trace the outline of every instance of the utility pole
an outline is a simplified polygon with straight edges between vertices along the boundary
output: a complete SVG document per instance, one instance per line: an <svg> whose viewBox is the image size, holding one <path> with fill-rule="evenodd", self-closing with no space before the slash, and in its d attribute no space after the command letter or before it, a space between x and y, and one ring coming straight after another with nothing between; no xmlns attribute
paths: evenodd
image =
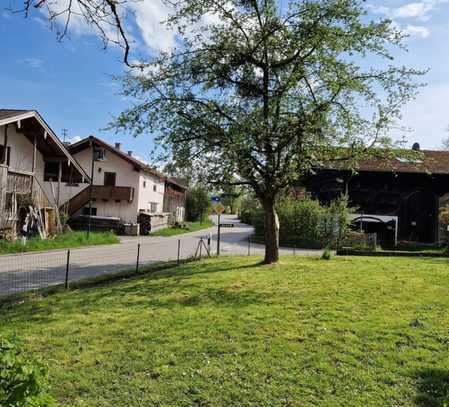
<svg viewBox="0 0 449 407"><path fill-rule="evenodd" d="M88 225L87 238L90 238L91 226L92 206L92 202L93 184L94 171L95 153L95 146L93 140L91 140L90 144L92 151L91 175L90 185L89 196L89 212Z"/></svg>

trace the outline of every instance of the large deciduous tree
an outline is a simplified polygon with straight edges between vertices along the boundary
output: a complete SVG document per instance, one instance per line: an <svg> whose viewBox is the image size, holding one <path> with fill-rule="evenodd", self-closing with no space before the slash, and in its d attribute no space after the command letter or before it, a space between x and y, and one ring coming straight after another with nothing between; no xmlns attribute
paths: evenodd
<svg viewBox="0 0 449 407"><path fill-rule="evenodd" d="M119 131L125 129L135 134L153 133L158 145L165 149L172 165L196 174L214 184L236 183L249 185L264 207L266 241L265 264L278 261L279 226L275 206L276 199L282 190L292 185L327 161L347 160L348 165L364 153L389 154L391 145L386 135L388 128L399 116L401 106L414 96L418 85L415 81L419 71L392 64L392 49L403 46L404 37L389 20L369 21L361 0L301 0L280 2L273 0L185 0L173 3L174 12L167 23L179 29L178 47L173 53L160 55L149 61L144 72L131 71L123 80L125 95L136 102L119 116L114 124Z"/></svg>

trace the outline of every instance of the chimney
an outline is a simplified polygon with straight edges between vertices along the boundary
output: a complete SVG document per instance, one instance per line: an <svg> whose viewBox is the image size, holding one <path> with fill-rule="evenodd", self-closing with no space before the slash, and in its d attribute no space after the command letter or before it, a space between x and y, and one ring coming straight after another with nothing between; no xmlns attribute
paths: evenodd
<svg viewBox="0 0 449 407"><path fill-rule="evenodd" d="M412 150L417 151L421 150L420 149L420 144L416 142L415 142L412 147Z"/></svg>
<svg viewBox="0 0 449 407"><path fill-rule="evenodd" d="M119 150L121 149L121 143L120 142L116 142L115 144L115 148Z"/></svg>
<svg viewBox="0 0 449 407"><path fill-rule="evenodd" d="M133 153L133 151L128 151L128 156L132 157Z"/></svg>

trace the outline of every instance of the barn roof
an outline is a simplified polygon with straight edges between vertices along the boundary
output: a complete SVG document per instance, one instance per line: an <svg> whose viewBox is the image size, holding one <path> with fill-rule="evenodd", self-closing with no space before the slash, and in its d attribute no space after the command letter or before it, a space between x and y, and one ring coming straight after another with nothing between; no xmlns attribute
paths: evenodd
<svg viewBox="0 0 449 407"><path fill-rule="evenodd" d="M420 150L420 154L413 158L398 157L373 157L359 160L354 166L354 169L359 172L382 172L403 173L432 174L449 175L449 151L424 150ZM327 163L323 165L322 169L335 170L347 170L348 168L344 161L337 162Z"/></svg>

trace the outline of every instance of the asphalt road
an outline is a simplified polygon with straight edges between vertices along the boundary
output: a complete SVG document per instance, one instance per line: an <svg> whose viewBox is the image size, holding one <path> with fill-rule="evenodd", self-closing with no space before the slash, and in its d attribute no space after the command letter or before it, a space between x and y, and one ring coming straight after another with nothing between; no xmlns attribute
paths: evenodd
<svg viewBox="0 0 449 407"><path fill-rule="evenodd" d="M131 269L136 266L138 245L140 244L140 255L139 264L144 265L177 259L178 241L180 242L180 258L188 258L194 256L201 238L211 236L211 253L216 255L217 239L217 228L213 227L201 231L170 237L123 237L120 244L71 249L69 263L69 281L75 281L83 278L96 276ZM64 283L67 267L67 250L58 250L45 252L0 256L0 295L4 295ZM241 223L233 216L222 216L222 223L231 223L235 226L231 228L222 228L221 239L221 255L248 255L248 238L253 232L251 227ZM264 249L263 245L250 244L250 254L263 254ZM299 250L296 254L307 255L318 255L319 251ZM291 249L282 249L280 254L293 254ZM201 255L205 255L206 251L203 247Z"/></svg>

